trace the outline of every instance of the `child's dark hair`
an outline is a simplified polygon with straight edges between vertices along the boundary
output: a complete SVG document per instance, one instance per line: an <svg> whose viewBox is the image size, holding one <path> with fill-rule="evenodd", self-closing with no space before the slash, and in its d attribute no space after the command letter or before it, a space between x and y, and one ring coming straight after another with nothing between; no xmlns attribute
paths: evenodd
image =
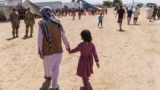
<svg viewBox="0 0 160 90"><path fill-rule="evenodd" d="M81 33L81 38L82 38L84 42L91 42L92 41L92 37L90 31L88 30L83 30Z"/></svg>
<svg viewBox="0 0 160 90"><path fill-rule="evenodd" d="M102 13L99 14L102 15Z"/></svg>

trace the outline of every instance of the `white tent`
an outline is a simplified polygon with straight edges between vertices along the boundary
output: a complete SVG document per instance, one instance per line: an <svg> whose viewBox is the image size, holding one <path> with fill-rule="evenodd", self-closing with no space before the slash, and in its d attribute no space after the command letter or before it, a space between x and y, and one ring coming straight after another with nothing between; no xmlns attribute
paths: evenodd
<svg viewBox="0 0 160 90"><path fill-rule="evenodd" d="M74 2L69 2L67 3L63 3L62 5L63 7L66 6L69 8L73 8L78 9L80 6L82 9L82 5L81 7L80 3Z"/></svg>
<svg viewBox="0 0 160 90"><path fill-rule="evenodd" d="M57 9L62 8L62 2L58 1L54 1L56 2L43 2L35 3L36 5L41 7L44 6L48 6L53 9Z"/></svg>

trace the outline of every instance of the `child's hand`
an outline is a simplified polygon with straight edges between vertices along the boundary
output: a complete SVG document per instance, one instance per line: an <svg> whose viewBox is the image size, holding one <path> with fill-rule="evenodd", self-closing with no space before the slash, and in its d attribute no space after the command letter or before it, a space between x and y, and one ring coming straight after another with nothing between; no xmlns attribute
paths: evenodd
<svg viewBox="0 0 160 90"><path fill-rule="evenodd" d="M100 67L100 66L98 62L96 62L96 65L99 69Z"/></svg>
<svg viewBox="0 0 160 90"><path fill-rule="evenodd" d="M65 50L70 51L70 48L68 48Z"/></svg>
<svg viewBox="0 0 160 90"><path fill-rule="evenodd" d="M70 52L70 48L66 49L68 52L69 53Z"/></svg>

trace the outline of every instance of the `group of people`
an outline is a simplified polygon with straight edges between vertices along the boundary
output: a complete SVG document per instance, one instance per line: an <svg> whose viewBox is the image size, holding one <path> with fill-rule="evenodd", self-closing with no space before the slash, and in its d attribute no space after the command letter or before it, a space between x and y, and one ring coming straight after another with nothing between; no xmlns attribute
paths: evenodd
<svg viewBox="0 0 160 90"><path fill-rule="evenodd" d="M45 79L50 80L52 80L52 90L59 90L58 80L59 72L59 67L61 62L63 49L62 48L62 40L64 44L68 53L72 54L73 53L80 52L80 54L81 54L79 58L77 71L77 75L81 77L84 85L85 86L81 88L84 90L92 90L92 87L90 83L89 82L89 78L93 72L93 57L95 60L96 64L98 68L100 67L99 63L99 59L96 50L96 48L93 42L92 43L92 38L91 34L89 30L83 30L80 35L83 40L83 42L81 42L73 49L71 49L68 41L65 35L65 32L63 26L60 21L53 16L52 15L52 11L50 7L46 6L41 8L40 13L42 17L42 20L39 21L38 38L38 50L40 57L43 61L44 65L44 75Z"/></svg>
<svg viewBox="0 0 160 90"><path fill-rule="evenodd" d="M126 11L125 10L122 5L121 7L120 5L120 9L117 10L116 17L118 13L118 22L120 26L120 29L118 30L122 31L122 22L125 17L125 13L127 12L127 21L129 26L132 18L132 13L134 15L133 18L133 24L136 25L137 23L138 18L140 14L140 10L139 9L141 8L137 7L135 8L133 12L133 7L128 8L127 6ZM155 20L157 16L157 19L160 19L160 7L154 6L150 6L147 10L146 17L147 15L147 19L149 19L150 23L152 19Z"/></svg>
<svg viewBox="0 0 160 90"><path fill-rule="evenodd" d="M148 6L146 10L147 17L145 18L149 19L150 23L152 20L160 19L160 5L159 7L155 6Z"/></svg>
<svg viewBox="0 0 160 90"><path fill-rule="evenodd" d="M54 9L52 11L55 15L56 16L60 17L58 18L65 16L67 16L68 15L73 17L73 20L75 20L76 13L78 13L78 17L80 20L82 15L86 16L88 12L88 15L99 15L101 12L104 16L104 14L107 14L107 8L102 8L101 10L99 9L92 9L90 8L87 10L83 8L78 7L80 8L75 9L77 8L73 8L67 9L69 8Z"/></svg>
<svg viewBox="0 0 160 90"><path fill-rule="evenodd" d="M127 10L124 9L122 5L121 4L120 9L117 10L116 15L117 16L118 14L118 22L120 27L119 31L122 31L122 24L124 17L125 19L125 14L127 11L127 21L129 26L132 18L132 13L134 15L133 20L133 24L136 25L137 23L138 17L140 14L140 12L137 7L136 7L134 11L133 12L133 7L127 8L125 9Z"/></svg>
<svg viewBox="0 0 160 90"><path fill-rule="evenodd" d="M24 36L24 38L32 37L33 35L33 27L35 23L35 17L33 13L31 12L29 7L28 7L26 12L25 15L24 22L26 25L26 32ZM17 32L19 32L20 22L20 17L16 10L16 8L13 8L12 12L10 14L10 19L12 26L12 32L13 38L18 38L19 37L19 33ZM28 36L29 29L30 27L30 36Z"/></svg>
<svg viewBox="0 0 160 90"><path fill-rule="evenodd" d="M119 31L123 31L122 28L122 24L124 17L125 19L125 14L127 11L127 18L128 24L129 26L131 21L132 15L133 13L134 15L133 20L133 24L136 25L137 23L138 17L140 14L140 12L137 7L136 7L134 11L133 12L133 7L129 8L131 9L126 8L126 10L124 9L122 5L121 5L119 9L115 9L116 13L115 16L116 18L118 14L118 21L116 22L118 22L120 27ZM98 23L98 28L101 23L101 27L103 27L103 22L104 14L101 12L98 18L99 22Z"/></svg>
<svg viewBox="0 0 160 90"><path fill-rule="evenodd" d="M128 24L129 26L131 21L132 15L133 14L134 14L133 23L136 24L138 19L138 17L140 14L140 13L137 7L136 7L134 11L133 12L133 7L129 8L131 9L126 8L127 14L127 18Z"/></svg>

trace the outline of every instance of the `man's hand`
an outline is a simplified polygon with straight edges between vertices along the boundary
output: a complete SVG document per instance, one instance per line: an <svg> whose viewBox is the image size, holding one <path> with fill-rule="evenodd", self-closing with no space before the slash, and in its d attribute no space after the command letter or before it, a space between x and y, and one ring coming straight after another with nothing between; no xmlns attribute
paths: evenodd
<svg viewBox="0 0 160 90"><path fill-rule="evenodd" d="M42 52L39 52L40 58L43 59L44 59L44 56Z"/></svg>

